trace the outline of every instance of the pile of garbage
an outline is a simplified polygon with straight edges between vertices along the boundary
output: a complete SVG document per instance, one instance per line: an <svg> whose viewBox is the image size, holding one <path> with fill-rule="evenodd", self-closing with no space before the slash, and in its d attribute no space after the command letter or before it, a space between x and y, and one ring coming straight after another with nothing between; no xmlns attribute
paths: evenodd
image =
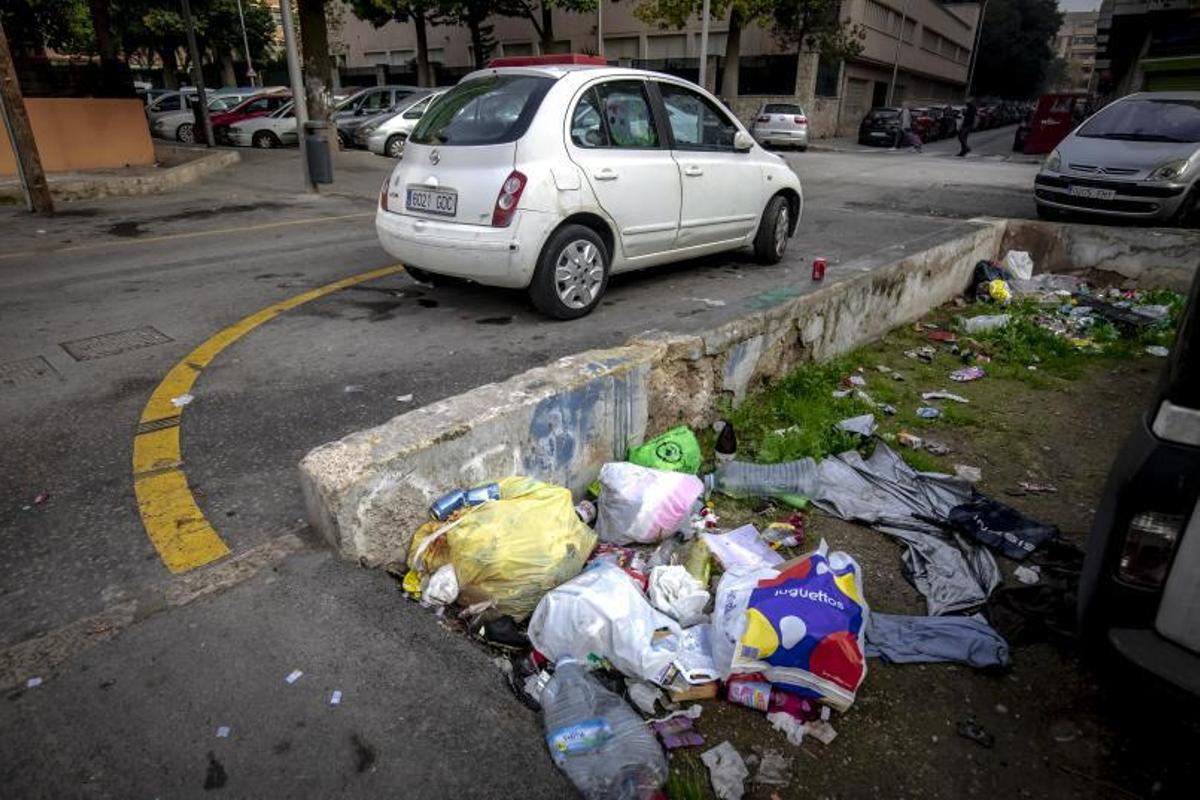
<svg viewBox="0 0 1200 800"><path fill-rule="evenodd" d="M1103 352L1105 343L1122 338L1152 338L1169 330L1173 316L1172 302L1178 306L1183 296L1168 291L1094 286L1080 275L1052 273L1032 274L1033 262L1027 252L1010 250L1001 264L982 260L975 266L971 292L978 302L1007 306L1015 302L1019 304L1012 313L979 316L960 320L960 327L965 334L992 333L1007 326L1021 316L1029 316L1038 327L1065 341L1073 348L1095 353ZM1145 348L1147 354L1164 357L1170 353L1161 343L1151 342Z"/></svg>
<svg viewBox="0 0 1200 800"><path fill-rule="evenodd" d="M719 699L759 711L792 747L809 737L827 745L836 737L833 715L850 708L867 674L868 656L896 663L952 661L986 669L1009 663L1008 644L976 611L1002 579L991 551L1018 560L1058 533L979 493L962 477L915 472L862 421L846 423L873 452L865 458L857 448L828 458L767 465L738 461L736 436L730 423L720 424L712 473L699 477L705 456L693 431L675 427L602 468L587 500L574 503L569 490L519 475L450 493L432 503L430 521L416 531L402 572L405 592L507 655L499 662L518 698L543 714L549 754L586 798L658 797L669 776L668 756L678 749L699 748L718 797L741 798L752 765L758 784L788 785L791 760L775 749L743 758L727 740L710 748L703 731L701 701ZM928 617L871 613L861 567L851 554L806 541L805 515L794 506L808 506L871 526L904 544L903 570L928 602ZM784 498L787 515L761 530L750 524L724 530L712 504L716 495Z"/></svg>

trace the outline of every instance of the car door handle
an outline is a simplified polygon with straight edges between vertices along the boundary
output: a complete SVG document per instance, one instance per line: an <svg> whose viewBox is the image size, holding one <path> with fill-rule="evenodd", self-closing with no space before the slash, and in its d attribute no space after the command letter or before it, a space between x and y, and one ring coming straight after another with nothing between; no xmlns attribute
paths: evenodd
<svg viewBox="0 0 1200 800"><path fill-rule="evenodd" d="M695 177L703 175L703 170L701 167L694 165L690 165L684 168L684 175L692 177Z"/></svg>
<svg viewBox="0 0 1200 800"><path fill-rule="evenodd" d="M616 180L619 176L617 172L610 168L605 168L593 173L593 177L597 180L605 181L612 180Z"/></svg>

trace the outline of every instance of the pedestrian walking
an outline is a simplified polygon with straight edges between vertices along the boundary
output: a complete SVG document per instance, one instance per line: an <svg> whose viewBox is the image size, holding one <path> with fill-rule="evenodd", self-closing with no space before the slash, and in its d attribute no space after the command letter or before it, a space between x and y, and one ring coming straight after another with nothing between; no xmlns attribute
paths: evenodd
<svg viewBox="0 0 1200 800"><path fill-rule="evenodd" d="M968 145L968 135L973 128L976 120L977 108L973 100L969 98L962 116L958 133L958 137L960 144L960 150L957 154L958 157L965 157L971 150Z"/></svg>

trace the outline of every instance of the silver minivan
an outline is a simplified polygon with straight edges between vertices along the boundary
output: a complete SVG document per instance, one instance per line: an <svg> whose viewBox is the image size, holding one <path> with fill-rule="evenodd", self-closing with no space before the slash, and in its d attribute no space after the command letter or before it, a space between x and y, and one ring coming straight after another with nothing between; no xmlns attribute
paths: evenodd
<svg viewBox="0 0 1200 800"><path fill-rule="evenodd" d="M1068 135L1046 159L1035 179L1035 197L1039 217L1052 218L1070 212L1149 221L1196 224L1200 199L1200 91L1178 92L1140 92L1117 100L1090 117Z"/></svg>

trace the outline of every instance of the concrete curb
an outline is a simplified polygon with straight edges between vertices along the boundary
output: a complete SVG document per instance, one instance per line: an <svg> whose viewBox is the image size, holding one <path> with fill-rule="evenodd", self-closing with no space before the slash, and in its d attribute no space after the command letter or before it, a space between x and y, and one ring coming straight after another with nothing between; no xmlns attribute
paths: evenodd
<svg viewBox="0 0 1200 800"><path fill-rule="evenodd" d="M962 294L979 259L998 259L1009 249L1031 250L1039 271L1070 269L1084 265L1116 270L1143 285L1186 287L1200 264L1200 234L1142 229L1120 229L1002 220L973 220L961 226L965 233L862 274L852 267L873 266L872 258L840 266L837 273L849 276L802 297L779 290L783 302L700 334L645 333L623 347L581 353L417 410L311 451L299 465L309 520L341 555L371 567L405 557L412 532L428 518L428 503L442 492L512 474L526 474L582 492L605 461L623 458L629 447L674 424L703 425L711 422L715 400L725 395L738 402L750 391L804 363L823 360L850 351Z"/></svg>
<svg viewBox="0 0 1200 800"><path fill-rule="evenodd" d="M240 154L233 150L214 150L184 163L161 169L150 175L110 175L49 177L51 194L56 200L67 201L98 199L111 196L130 196L165 193L196 181L200 178L240 161ZM0 202L23 202L19 183L0 184ZM197 152L190 148L155 142L156 157L161 160L172 155Z"/></svg>

